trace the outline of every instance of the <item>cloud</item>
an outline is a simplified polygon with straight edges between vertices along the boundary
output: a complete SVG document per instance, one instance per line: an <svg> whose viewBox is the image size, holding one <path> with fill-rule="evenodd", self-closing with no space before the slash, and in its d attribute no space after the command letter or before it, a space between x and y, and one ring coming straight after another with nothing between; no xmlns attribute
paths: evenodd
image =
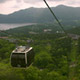
<svg viewBox="0 0 80 80"><path fill-rule="evenodd" d="M18 3L22 2L24 0L0 0L0 3L4 3L10 1L16 1Z"/></svg>
<svg viewBox="0 0 80 80"><path fill-rule="evenodd" d="M76 4L76 1L75 1L66 2L70 5L71 4Z"/></svg>
<svg viewBox="0 0 80 80"><path fill-rule="evenodd" d="M30 3L30 4L34 3L43 2L43 0L0 0L0 3L4 3L10 1L16 1L18 3L24 2L25 3ZM64 0L45 0L47 1L51 1L55 2L66 1Z"/></svg>
<svg viewBox="0 0 80 80"><path fill-rule="evenodd" d="M35 2L42 2L44 0L24 0L22 1L30 3ZM66 1L64 0L45 0L48 1Z"/></svg>
<svg viewBox="0 0 80 80"><path fill-rule="evenodd" d="M20 3L21 2L24 0L16 0L16 2Z"/></svg>
<svg viewBox="0 0 80 80"><path fill-rule="evenodd" d="M31 3L36 2L40 2L42 0L22 0L26 3Z"/></svg>
<svg viewBox="0 0 80 80"><path fill-rule="evenodd" d="M44 0L0 0L0 13L7 14L17 11L21 9L23 9L31 7L38 7L38 8L42 7L46 7L46 6L43 1ZM63 4L64 5L66 5L76 7L80 7L80 0L46 0L50 6L51 7L52 7Z"/></svg>
<svg viewBox="0 0 80 80"><path fill-rule="evenodd" d="M64 0L47 0L50 1L66 1Z"/></svg>
<svg viewBox="0 0 80 80"><path fill-rule="evenodd" d="M80 4L80 1L78 0L72 0L70 1L66 1L67 4L71 5L75 5Z"/></svg>
<svg viewBox="0 0 80 80"><path fill-rule="evenodd" d="M9 1L11 0L0 0L0 3L3 3Z"/></svg>
<svg viewBox="0 0 80 80"><path fill-rule="evenodd" d="M11 8L20 8L20 6L19 5L15 5Z"/></svg>

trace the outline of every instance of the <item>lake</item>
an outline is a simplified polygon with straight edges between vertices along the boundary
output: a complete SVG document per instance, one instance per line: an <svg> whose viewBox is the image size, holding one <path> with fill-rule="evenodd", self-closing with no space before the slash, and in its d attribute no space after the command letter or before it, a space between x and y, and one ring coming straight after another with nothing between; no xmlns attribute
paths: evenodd
<svg viewBox="0 0 80 80"><path fill-rule="evenodd" d="M12 24L4 23L5 24L1 23L3 24L0 23L0 30L8 30L8 29L20 27L24 26L33 25L37 23L16 23Z"/></svg>

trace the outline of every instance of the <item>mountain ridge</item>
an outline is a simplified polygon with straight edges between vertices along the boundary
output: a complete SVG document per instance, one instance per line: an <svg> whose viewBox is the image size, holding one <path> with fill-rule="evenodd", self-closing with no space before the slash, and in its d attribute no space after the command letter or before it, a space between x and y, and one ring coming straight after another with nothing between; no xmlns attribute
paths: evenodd
<svg viewBox="0 0 80 80"><path fill-rule="evenodd" d="M31 8L20 10L15 12L11 14L5 15L0 14L0 23L42 23L53 22L54 20L53 16L52 15L48 9L49 8L37 8L31 7ZM59 5L55 7L51 7L51 8L54 12L58 18L60 20L66 22L70 22L71 21L75 22L77 19L79 22L80 18L80 14L79 16L80 11L80 7L72 7L63 5Z"/></svg>

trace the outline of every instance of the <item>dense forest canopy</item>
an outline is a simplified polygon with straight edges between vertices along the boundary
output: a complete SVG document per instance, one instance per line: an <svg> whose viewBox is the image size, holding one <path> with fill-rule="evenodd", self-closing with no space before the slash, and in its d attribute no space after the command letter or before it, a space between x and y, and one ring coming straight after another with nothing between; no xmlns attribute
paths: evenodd
<svg viewBox="0 0 80 80"><path fill-rule="evenodd" d="M78 80L80 79L80 70L79 66L80 62L79 57L80 57L79 52L80 54L80 39L76 40L71 39L70 37L66 37L64 33L60 30L62 29L57 28L58 26L59 25L47 24L40 24L38 25L34 25L28 26L12 29L5 31L9 34L3 33L5 34L1 33L0 34L2 36L0 40L0 80L75 80L73 79ZM31 65L27 68L13 68L10 63L10 57L12 50L14 50L15 49L17 45L28 45L28 39L30 42L30 46L32 46L34 48L35 56L34 60L32 65ZM67 29L66 30L70 29L70 27ZM3 36L6 36L4 39ZM57 33L55 32L58 31ZM72 26L71 27L72 29Z"/></svg>

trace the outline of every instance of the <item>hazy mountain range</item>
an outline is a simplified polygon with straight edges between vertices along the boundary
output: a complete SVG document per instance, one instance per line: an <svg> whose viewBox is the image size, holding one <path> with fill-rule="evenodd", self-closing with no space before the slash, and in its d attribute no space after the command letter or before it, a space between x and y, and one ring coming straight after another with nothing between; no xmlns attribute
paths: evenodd
<svg viewBox="0 0 80 80"><path fill-rule="evenodd" d="M15 12L11 14L7 15L0 14L0 23L40 23L51 22L55 21L52 15L48 9L49 8L35 8L31 7L31 8L26 9ZM76 7L75 9L75 7L71 7L62 5L60 5L56 7L52 7L52 9L60 21L61 21L67 24L68 23L73 23L71 22L75 23L79 23L80 19L80 7Z"/></svg>

